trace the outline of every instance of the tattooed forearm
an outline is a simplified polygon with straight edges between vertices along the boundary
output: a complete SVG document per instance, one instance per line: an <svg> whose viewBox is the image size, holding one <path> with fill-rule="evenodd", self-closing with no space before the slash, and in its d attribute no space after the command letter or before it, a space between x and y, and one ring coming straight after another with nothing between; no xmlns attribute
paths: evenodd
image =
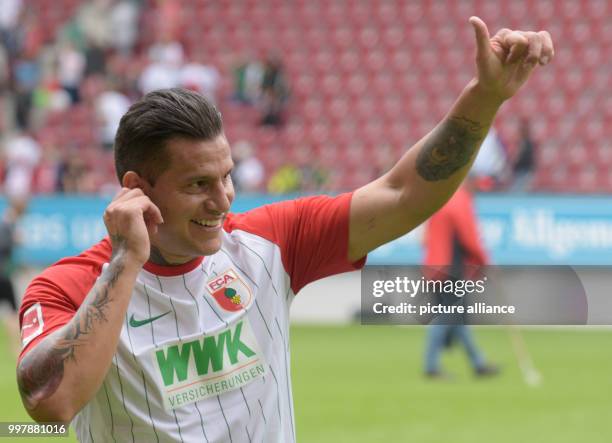
<svg viewBox="0 0 612 443"><path fill-rule="evenodd" d="M67 359L76 362L76 349L87 343L88 335L94 330L96 323L102 323L107 322L107 312L112 300L111 291L124 269L124 262L119 258L112 261L106 271L95 285L71 321L58 331L47 338L27 354L20 363L18 370L18 383L20 392L25 403L28 408L33 408L41 401L51 396L60 385L64 375L64 366Z"/></svg>
<svg viewBox="0 0 612 443"><path fill-rule="evenodd" d="M451 117L438 126L425 141L417 157L417 171L422 178L428 181L437 181L447 179L469 162L473 154L486 134L486 127L475 121L461 117Z"/></svg>
<svg viewBox="0 0 612 443"><path fill-rule="evenodd" d="M121 235L113 234L110 235L110 236L112 247L112 256L113 258L121 251L125 248L127 241L125 237Z"/></svg>

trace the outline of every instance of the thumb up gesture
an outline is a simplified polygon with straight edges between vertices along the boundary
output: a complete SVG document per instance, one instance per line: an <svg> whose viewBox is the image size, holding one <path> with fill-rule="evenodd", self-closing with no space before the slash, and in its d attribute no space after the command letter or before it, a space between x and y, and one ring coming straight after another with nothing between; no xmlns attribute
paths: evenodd
<svg viewBox="0 0 612 443"><path fill-rule="evenodd" d="M514 95L527 80L537 65L545 65L551 61L554 55L554 50L551 36L547 31L529 32L506 29L501 29L491 38L486 24L480 18L473 16L469 20L474 30L477 47L476 63L478 74L478 82L483 90L501 100L509 98Z"/></svg>

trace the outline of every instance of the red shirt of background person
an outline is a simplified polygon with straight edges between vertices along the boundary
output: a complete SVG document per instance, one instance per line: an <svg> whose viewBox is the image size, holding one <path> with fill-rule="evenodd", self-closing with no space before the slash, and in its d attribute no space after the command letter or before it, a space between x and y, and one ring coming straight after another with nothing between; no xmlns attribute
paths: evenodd
<svg viewBox="0 0 612 443"><path fill-rule="evenodd" d="M470 183L465 182L460 187L446 204L432 216L426 225L424 239L425 257L423 263L425 267L424 274L431 280L444 279L450 273L453 278L474 278L478 268L489 264L489 258L482 245L478 229L478 223Z"/></svg>

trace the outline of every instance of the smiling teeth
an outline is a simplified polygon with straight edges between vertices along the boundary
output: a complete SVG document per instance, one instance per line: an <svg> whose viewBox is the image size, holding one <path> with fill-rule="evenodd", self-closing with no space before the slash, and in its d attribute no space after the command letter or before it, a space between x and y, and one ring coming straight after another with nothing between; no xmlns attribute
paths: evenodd
<svg viewBox="0 0 612 443"><path fill-rule="evenodd" d="M216 227L220 225L220 220L192 220L196 223L203 226L210 227Z"/></svg>

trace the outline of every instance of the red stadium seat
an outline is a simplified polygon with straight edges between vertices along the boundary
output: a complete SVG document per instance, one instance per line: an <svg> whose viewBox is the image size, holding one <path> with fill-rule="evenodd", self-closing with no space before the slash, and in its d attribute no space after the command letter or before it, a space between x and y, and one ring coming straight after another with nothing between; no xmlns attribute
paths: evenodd
<svg viewBox="0 0 612 443"><path fill-rule="evenodd" d="M606 0L530 0L499 2L478 0L432 1L391 1L381 0L338 2L299 0L288 2L281 0L210 1L184 0L179 39L189 54L201 49L224 77L219 97L231 95L232 68L238 56L249 52L262 59L272 50L282 55L291 91L287 127L269 132L256 126L261 110L230 105L220 100L228 135L233 140L248 139L260 145L268 170L284 160L297 158L299 146L308 143L319 148L331 145L336 148L319 152L329 165L339 169L338 185L353 186L372 174L363 164L380 164L377 147L387 143L396 154L430 131L473 75L474 33L466 18L479 14L489 25L491 33L501 26L550 30L557 44L554 63L533 73L529 87L502 108L498 118L500 133L507 144L514 146L518 137L518 119L529 118L538 146L540 163L535 182L536 189L561 190L612 190L609 173L582 168L586 164L612 165L609 142L612 123L612 78L607 61L612 60L612 3ZM97 143L95 117L91 109L81 105L69 111L48 114L38 135L62 145ZM82 3L77 0L59 0L60 8L48 8L45 1L33 0L29 8L37 20L44 38L51 39ZM148 0L144 2L137 48L145 50L158 36L159 2ZM141 70L145 58L135 55L124 72ZM367 147L350 149L361 141Z"/></svg>

